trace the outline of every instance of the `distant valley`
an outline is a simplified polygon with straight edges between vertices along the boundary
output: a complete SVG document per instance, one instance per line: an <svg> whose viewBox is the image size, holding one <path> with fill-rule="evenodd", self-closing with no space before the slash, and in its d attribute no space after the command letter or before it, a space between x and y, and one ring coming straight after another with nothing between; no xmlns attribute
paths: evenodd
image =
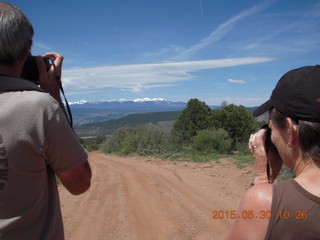
<svg viewBox="0 0 320 240"><path fill-rule="evenodd" d="M80 125L74 127L76 132L79 137L106 137L111 135L115 133L119 129L123 128L136 127L144 125L146 127L150 127L155 126L163 131L170 131L172 127L174 122L179 118L180 111L171 111L167 112L156 112L144 113L130 114L125 116L118 119L114 119L106 121Z"/></svg>
<svg viewBox="0 0 320 240"><path fill-rule="evenodd" d="M186 104L185 102L173 102L158 98L154 99L145 98L147 99L126 100L114 101L96 101L94 102L82 101L74 103L70 103L72 113L75 127L84 124L102 122L114 119L120 118L129 114L144 113L156 112L179 111L185 108Z"/></svg>

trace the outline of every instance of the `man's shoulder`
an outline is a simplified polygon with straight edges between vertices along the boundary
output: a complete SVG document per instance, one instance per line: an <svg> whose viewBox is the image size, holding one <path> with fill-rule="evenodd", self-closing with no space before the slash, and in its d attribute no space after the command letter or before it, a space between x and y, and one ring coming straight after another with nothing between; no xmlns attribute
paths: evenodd
<svg viewBox="0 0 320 240"><path fill-rule="evenodd" d="M11 99L10 102L20 104L25 104L26 106L31 105L36 105L39 107L43 106L52 105L50 104L56 105L57 103L48 93L35 91L16 91L12 92L3 92L7 97Z"/></svg>
<svg viewBox="0 0 320 240"><path fill-rule="evenodd" d="M7 111L13 113L17 115L26 113L30 117L32 116L36 118L43 116L47 116L50 118L52 117L59 107L59 104L47 93L35 91L17 91L13 92L6 92L0 93L0 103L3 111Z"/></svg>

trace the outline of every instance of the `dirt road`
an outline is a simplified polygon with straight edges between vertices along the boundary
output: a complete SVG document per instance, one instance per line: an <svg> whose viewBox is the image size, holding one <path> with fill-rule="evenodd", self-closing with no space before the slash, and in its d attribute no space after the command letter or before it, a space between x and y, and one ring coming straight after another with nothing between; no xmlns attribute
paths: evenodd
<svg viewBox="0 0 320 240"><path fill-rule="evenodd" d="M227 219L212 219L212 211L217 210L229 211L236 210L241 198L252 178L252 168L238 169L231 161L223 160L219 163L212 162L208 163L173 162L150 158L128 157L121 157L106 155L98 152L91 153L89 158L93 173L92 185L89 191L79 196L72 196L63 187L59 187L66 236L66 240L99 240L103 239L118 240L176 240L197 239L201 240L212 239L223 239L231 225L233 220Z"/></svg>

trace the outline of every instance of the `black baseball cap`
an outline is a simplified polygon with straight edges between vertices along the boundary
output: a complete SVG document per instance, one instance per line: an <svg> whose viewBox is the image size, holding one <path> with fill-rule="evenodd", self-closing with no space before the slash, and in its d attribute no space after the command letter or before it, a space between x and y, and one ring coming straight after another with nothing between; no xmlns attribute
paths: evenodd
<svg viewBox="0 0 320 240"><path fill-rule="evenodd" d="M269 100L260 106L253 112L253 116L256 117L266 112L274 107L283 114L291 118L313 122L320 122L320 64L315 66L307 66L291 70L281 77L273 91Z"/></svg>

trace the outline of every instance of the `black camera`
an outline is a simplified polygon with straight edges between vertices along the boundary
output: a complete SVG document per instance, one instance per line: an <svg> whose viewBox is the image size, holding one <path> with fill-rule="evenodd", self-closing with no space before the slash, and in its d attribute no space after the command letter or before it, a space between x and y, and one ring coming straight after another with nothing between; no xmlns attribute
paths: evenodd
<svg viewBox="0 0 320 240"><path fill-rule="evenodd" d="M269 151L278 152L278 151L275 145L272 143L271 138L271 130L268 125L269 124L267 124L263 125L260 129L265 129L266 131L265 148L267 155Z"/></svg>
<svg viewBox="0 0 320 240"><path fill-rule="evenodd" d="M266 153L267 157L267 165L266 169L267 175L269 182L270 183L274 182L272 181L274 180L270 181L271 177L271 169L270 164L269 153L273 152L272 153L273 157L275 153L277 156L278 154L280 160L281 158L279 155L279 153L276 147L271 140L271 130L268 125L269 124L265 124L259 129L265 129L266 131L265 148Z"/></svg>
<svg viewBox="0 0 320 240"><path fill-rule="evenodd" d="M23 68L22 72L21 77L26 79L38 85L40 84L39 79L39 73L36 61L36 57L34 56L29 56L26 61ZM42 57L45 63L46 67L46 71L49 71L51 63L51 59L48 57Z"/></svg>

